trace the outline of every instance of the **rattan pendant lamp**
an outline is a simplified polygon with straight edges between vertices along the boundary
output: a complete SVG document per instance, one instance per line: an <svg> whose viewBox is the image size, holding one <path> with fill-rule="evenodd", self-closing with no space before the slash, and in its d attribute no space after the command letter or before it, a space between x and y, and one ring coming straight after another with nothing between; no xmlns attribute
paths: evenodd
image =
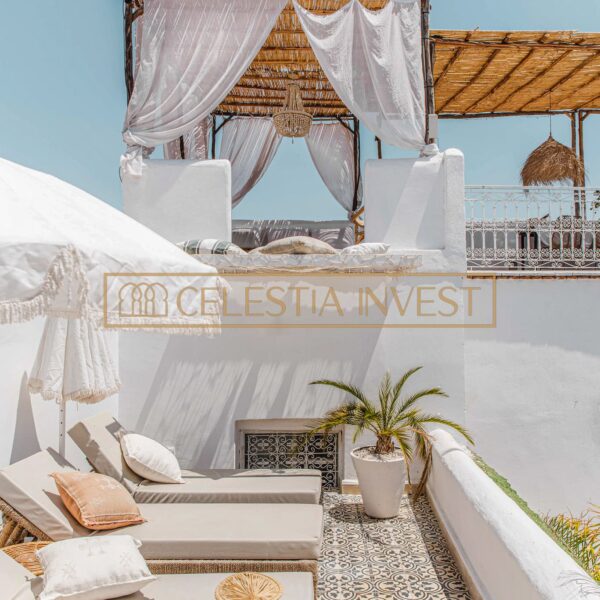
<svg viewBox="0 0 600 600"><path fill-rule="evenodd" d="M286 94L283 107L276 110L272 118L276 130L281 136L295 138L304 137L309 133L312 120L312 116L304 109L299 86L295 83L288 83L286 86Z"/></svg>
<svg viewBox="0 0 600 600"><path fill-rule="evenodd" d="M547 185L557 182L573 181L573 185L584 185L585 177L584 165L573 149L555 140L552 135L552 115L550 111L550 129L548 139L532 151L526 160L521 171L521 178L523 186ZM549 97L549 111L553 108Z"/></svg>

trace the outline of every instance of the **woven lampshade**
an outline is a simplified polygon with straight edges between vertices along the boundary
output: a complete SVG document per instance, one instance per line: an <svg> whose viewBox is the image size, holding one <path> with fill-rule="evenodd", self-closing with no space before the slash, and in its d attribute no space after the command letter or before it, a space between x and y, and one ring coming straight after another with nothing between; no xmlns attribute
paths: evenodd
<svg viewBox="0 0 600 600"><path fill-rule="evenodd" d="M582 162L572 149L558 142L550 135L547 140L530 153L521 170L521 179L524 186L539 185L545 185L557 182L572 181L576 185L584 185L585 173Z"/></svg>
<svg viewBox="0 0 600 600"><path fill-rule="evenodd" d="M281 585L273 578L261 573L245 572L232 575L223 580L216 589L215 596L215 600L280 600L282 593Z"/></svg>
<svg viewBox="0 0 600 600"><path fill-rule="evenodd" d="M302 100L299 85L291 83L286 86L286 94L283 107L276 110L273 116L273 121L275 128L279 134L285 137L304 137L309 133L312 120L311 114L305 111Z"/></svg>

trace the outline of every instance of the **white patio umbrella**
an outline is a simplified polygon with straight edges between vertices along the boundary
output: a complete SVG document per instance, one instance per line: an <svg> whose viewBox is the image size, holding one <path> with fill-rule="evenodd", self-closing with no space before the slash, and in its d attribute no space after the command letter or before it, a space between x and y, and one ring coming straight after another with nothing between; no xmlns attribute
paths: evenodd
<svg viewBox="0 0 600 600"><path fill-rule="evenodd" d="M66 401L95 402L115 393L119 386L118 374L102 327L118 317L119 328L155 329L155 318L121 317L122 288L128 281L141 282L148 275L150 281L158 275L165 299L160 321L162 332L195 334L214 333L220 324L221 283L214 268L199 263L176 246L114 208L79 189L52 176L0 159L0 317L0 324L16 323L47 315L47 321L30 380L30 389L61 404L59 450L64 453L64 409ZM185 306L170 301L183 287L192 283L196 290L205 287L205 302L212 310L190 316L193 297L187 294Z"/></svg>

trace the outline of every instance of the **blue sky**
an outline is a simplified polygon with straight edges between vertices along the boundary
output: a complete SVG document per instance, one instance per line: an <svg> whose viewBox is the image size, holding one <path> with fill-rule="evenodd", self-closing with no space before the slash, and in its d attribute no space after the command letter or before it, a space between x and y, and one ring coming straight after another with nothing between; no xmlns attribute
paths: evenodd
<svg viewBox="0 0 600 600"><path fill-rule="evenodd" d="M118 165L122 147L120 135L126 102L123 79L122 0L35 0L31 2L4 2L0 29L0 156L52 173L79 186L116 206L121 205ZM548 136L548 117L528 117L505 119L442 121L440 128L440 147L459 147L466 155L466 183L516 184L523 159ZM600 28L600 0L502 0L432 0L432 27L452 29L571 29L588 31ZM323 185L310 160L304 142L285 140L266 175L234 211L234 218L342 218L344 214ZM600 185L600 114L586 120L586 163L590 185ZM553 120L553 132L558 141L570 142L569 119L556 116ZM362 160L375 156L374 136L362 130ZM384 146L384 158L405 155L400 151Z"/></svg>

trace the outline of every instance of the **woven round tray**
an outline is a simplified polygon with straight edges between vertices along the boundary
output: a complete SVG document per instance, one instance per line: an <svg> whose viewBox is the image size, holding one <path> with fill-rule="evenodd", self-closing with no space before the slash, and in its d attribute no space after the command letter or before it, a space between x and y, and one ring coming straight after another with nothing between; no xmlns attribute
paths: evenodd
<svg viewBox="0 0 600 600"><path fill-rule="evenodd" d="M41 549L52 542L42 541L40 542L30 542L8 546L2 549L5 553L19 563L33 574L39 576L43 574L43 571L35 554L37 550Z"/></svg>
<svg viewBox="0 0 600 600"><path fill-rule="evenodd" d="M282 586L274 579L266 575L259 573L246 572L232 575L223 580L218 586L215 592L215 600L279 600L282 595Z"/></svg>

